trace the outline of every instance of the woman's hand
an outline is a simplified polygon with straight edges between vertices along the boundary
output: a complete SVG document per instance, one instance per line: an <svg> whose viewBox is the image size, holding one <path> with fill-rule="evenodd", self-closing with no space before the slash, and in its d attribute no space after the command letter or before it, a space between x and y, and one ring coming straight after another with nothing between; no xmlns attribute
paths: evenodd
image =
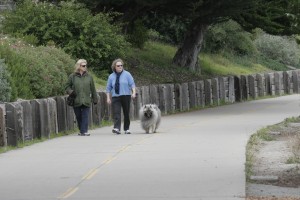
<svg viewBox="0 0 300 200"><path fill-rule="evenodd" d="M109 104L111 104L111 99L109 98L107 98L107 104L111 105Z"/></svg>
<svg viewBox="0 0 300 200"><path fill-rule="evenodd" d="M132 93L131 98L134 99L136 98L136 93Z"/></svg>

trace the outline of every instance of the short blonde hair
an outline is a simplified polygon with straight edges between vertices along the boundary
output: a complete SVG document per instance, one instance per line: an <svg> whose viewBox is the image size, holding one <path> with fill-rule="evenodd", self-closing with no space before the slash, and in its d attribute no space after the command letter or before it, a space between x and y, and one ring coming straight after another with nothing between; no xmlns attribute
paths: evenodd
<svg viewBox="0 0 300 200"><path fill-rule="evenodd" d="M117 62L121 62L123 66L124 64L124 63L122 59L118 58L119 59L115 59L112 63L111 67L112 71L116 72L115 71L116 65Z"/></svg>
<svg viewBox="0 0 300 200"><path fill-rule="evenodd" d="M75 71L73 72L79 72L80 71L80 67L81 63L86 63L87 65L87 61L84 59L79 59L76 63L74 67Z"/></svg>

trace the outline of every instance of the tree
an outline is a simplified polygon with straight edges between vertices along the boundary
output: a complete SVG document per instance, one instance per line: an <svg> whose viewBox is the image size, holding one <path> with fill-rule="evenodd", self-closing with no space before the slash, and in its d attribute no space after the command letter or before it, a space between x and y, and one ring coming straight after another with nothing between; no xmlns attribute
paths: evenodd
<svg viewBox="0 0 300 200"><path fill-rule="evenodd" d="M92 8L96 12L106 9L112 9L124 13L121 19L126 22L132 23L137 18L142 16L149 12L156 12L162 15L166 14L178 16L188 19L189 25L184 38L173 59L173 64L195 71L200 71L198 56L201 49L206 30L210 25L231 19L239 23L247 32L257 27L262 29L269 34L280 35L289 35L299 33L299 5L298 0L151 0L143 0L139 1L131 0L79 0Z"/></svg>

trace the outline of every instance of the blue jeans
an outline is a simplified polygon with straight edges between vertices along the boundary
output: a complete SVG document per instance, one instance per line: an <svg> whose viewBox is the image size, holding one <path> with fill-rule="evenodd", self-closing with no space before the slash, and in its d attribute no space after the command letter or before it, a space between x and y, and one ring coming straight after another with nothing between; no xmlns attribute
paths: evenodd
<svg viewBox="0 0 300 200"><path fill-rule="evenodd" d="M87 107L83 105L78 107L73 107L77 122L78 126L79 129L81 134L87 133L88 131L88 127L89 117L90 107Z"/></svg>

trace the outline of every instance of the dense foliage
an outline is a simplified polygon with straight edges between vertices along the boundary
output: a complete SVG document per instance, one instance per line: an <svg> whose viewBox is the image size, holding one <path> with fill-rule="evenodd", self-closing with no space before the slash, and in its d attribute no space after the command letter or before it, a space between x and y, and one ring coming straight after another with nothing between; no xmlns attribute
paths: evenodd
<svg viewBox="0 0 300 200"><path fill-rule="evenodd" d="M259 35L257 39L255 40L255 44L257 48L261 53L264 57L277 61L283 64L292 66L297 67L299 67L300 55L300 50L298 45L294 38L293 38L274 36L263 33Z"/></svg>
<svg viewBox="0 0 300 200"><path fill-rule="evenodd" d="M11 88L9 83L9 79L10 75L8 71L4 62L4 60L0 60L0 102L5 102L10 101L11 93Z"/></svg>
<svg viewBox="0 0 300 200"><path fill-rule="evenodd" d="M77 0L86 4L97 13L104 9L113 9L125 14L120 17L122 21L129 25L135 20L150 13L159 13L163 19L167 16L174 16L181 17L189 22L185 32L185 36L176 53L173 59L174 64L181 67L187 68L193 71L199 71L199 66L198 57L207 28L211 25L230 19L232 19L239 23L245 30L250 31L256 28L260 28L269 34L280 35L288 35L300 33L299 19L300 20L299 4L298 0L291 0L287 1L277 0L271 0L266 2L265 0L250 0L246 1L242 0L192 0L184 1L166 0L162 1L158 0L149 1L145 0L138 1L134 0L112 0L108 1L100 0Z"/></svg>
<svg viewBox="0 0 300 200"><path fill-rule="evenodd" d="M157 38L161 41L167 43L173 44L176 45L181 44L179 43L183 41L185 30L186 32L188 22L184 18L176 16L168 15L162 15L159 13L152 12L150 13L144 17L144 22L147 27L152 30L155 30L159 34Z"/></svg>
<svg viewBox="0 0 300 200"><path fill-rule="evenodd" d="M10 93L10 99L22 98L26 99L47 97L63 94L63 85L67 76L73 69L76 58L84 58L88 60L89 66L98 72L98 76L105 80L112 60L118 57L127 57L126 66L139 79L146 78L149 83L160 83L161 79L169 82L188 81L190 77L189 72L182 68L180 72L175 70L176 65L172 65L171 71L166 72L160 69L164 67L169 68L177 48L165 44L150 45L146 43L148 35L156 40L178 45L186 43L184 36L191 28L190 43L191 49L199 48L206 50L201 61L203 75L226 75L227 71L220 73L223 66L230 66L234 63L249 69L262 66L266 66L274 70L285 70L287 64L299 68L299 48L293 37L277 37L268 35L261 30L254 34L246 32L242 28L249 30L262 24L267 24L266 29L270 32L277 34L289 34L295 31L289 28L296 20L283 19L280 12L288 6L292 6L291 1L286 5L280 5L278 0L271 1L279 3L271 6L279 9L277 17L272 15L277 12L272 11L262 18L258 19L255 13L244 16L248 11L257 12L254 7L250 7L250 1L246 3L238 0L223 1L218 7L207 7L207 12L199 13L204 5L208 5L213 1L205 0L191 6L191 1L187 1L185 6L181 1L173 1L173 5L169 5L170 1L163 1L171 7L161 7L162 1L125 1L92 1L82 0L83 4L89 1L92 12L81 4L69 3L77 1L48 1L56 4L42 3L34 3L30 0L19 0L15 11L6 13L3 23L3 27L6 32L21 38L34 46L26 45L18 40L12 41L5 41L0 38L0 58L5 60L6 69L11 75L6 78ZM204 15L212 11L211 19L203 17L198 23L210 20L201 30L189 25L200 15ZM242 14L237 10L229 15L229 11L242 7L248 8ZM234 3L239 3L228 10L221 6ZM214 11L222 9L219 17L214 21ZM120 25L115 22L120 18L129 20L122 21L122 34ZM197 43L192 39L196 35L201 39L201 43ZM113 12L103 13L103 9L122 12L123 14ZM138 49L129 47L125 38ZM144 17L137 20L136 19L140 11ZM181 51L186 53L186 58L190 58L186 48ZM287 30L281 26L286 21ZM243 21L248 17L254 17L249 21ZM227 19L236 18L239 23ZM195 52L194 56L198 58L199 54ZM190 10L183 10L188 6ZM263 2L259 0L257 5ZM165 77L165 73L171 75ZM224 60L219 58L224 56ZM211 70L217 68L221 70ZM177 8L176 5L182 5ZM265 6L261 7L267 10ZM68 56L65 52L73 57Z"/></svg>
<svg viewBox="0 0 300 200"><path fill-rule="evenodd" d="M227 57L231 58L231 54L242 58L243 59L249 59L254 63L256 62L273 70L285 70L287 65L299 68L300 48L296 41L297 41L294 36L276 36L270 35L264 32L260 29L257 29L251 33L246 32L234 21L230 20L230 21L214 25L209 28L206 35L204 43L204 52L209 53L217 54L221 54Z"/></svg>
<svg viewBox="0 0 300 200"><path fill-rule="evenodd" d="M10 84L12 88L11 96L12 96L11 100L15 100L17 98L29 99L36 98L42 98L52 96L60 95L64 94L64 84L66 81L68 76L74 69L75 60L71 59L63 50L52 47L44 47L46 46L35 47L25 44L19 40L13 40L6 37L1 37L0 54L0 58L5 59L5 63L11 75Z"/></svg>
<svg viewBox="0 0 300 200"><path fill-rule="evenodd" d="M84 58L88 60L90 67L94 68L94 71L100 71L104 69L110 69L110 65L113 60L118 57L124 57L128 44L120 33L120 29L117 25L113 25L112 22L114 14L101 13L94 15L80 4L74 4L70 2L62 2L57 6L50 3L43 2L41 3L35 3L30 0L26 0L19 4L18 3L16 10L6 13L3 22L3 30L7 33L17 36L23 36L34 35L37 39L37 45L42 45L53 44L56 46L61 48L75 58Z"/></svg>
<svg viewBox="0 0 300 200"><path fill-rule="evenodd" d="M143 48L145 44L148 39L148 30L144 25L141 19L139 19L135 21L132 28L130 32L130 34L128 34L127 39L133 46L141 49Z"/></svg>
<svg viewBox="0 0 300 200"><path fill-rule="evenodd" d="M236 55L242 56L247 55L253 55L257 53L256 48L252 40L252 35L244 31L239 24L231 20L215 25L209 28L206 35L204 42L204 51L211 53L218 53L227 52L232 53Z"/></svg>

